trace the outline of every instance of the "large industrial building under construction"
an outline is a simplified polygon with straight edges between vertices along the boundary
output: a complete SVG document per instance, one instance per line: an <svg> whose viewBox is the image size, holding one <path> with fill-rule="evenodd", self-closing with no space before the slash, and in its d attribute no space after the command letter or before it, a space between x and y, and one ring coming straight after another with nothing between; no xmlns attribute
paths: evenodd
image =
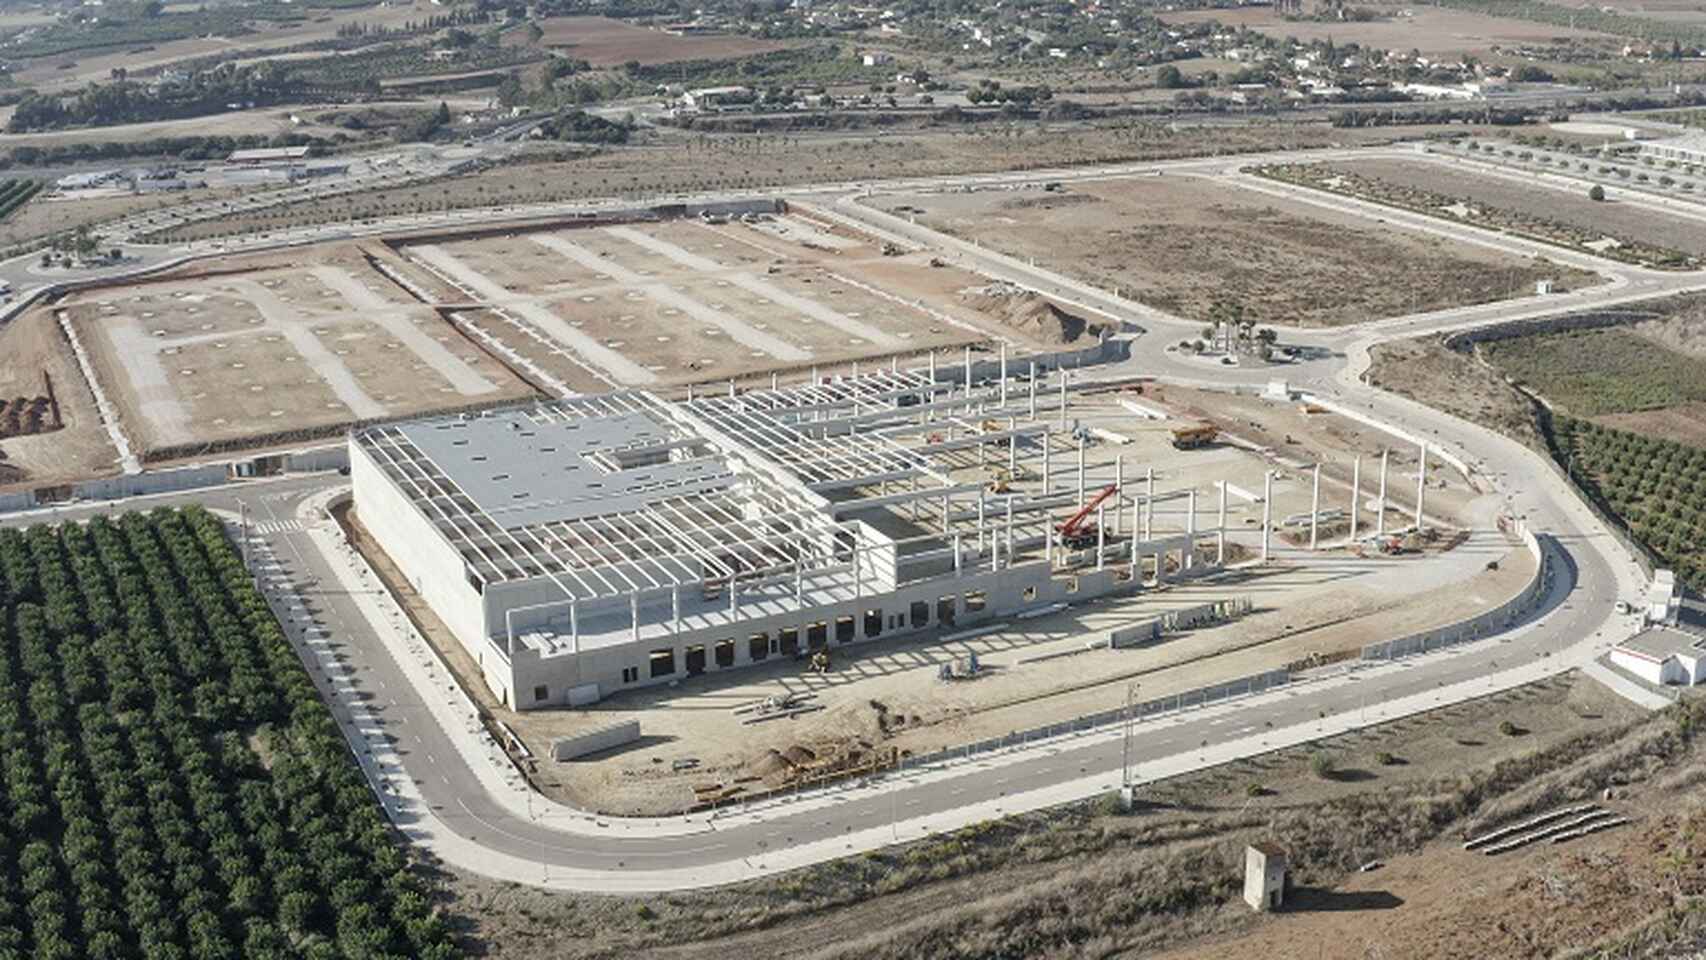
<svg viewBox="0 0 1706 960"><path fill-rule="evenodd" d="M1063 373L1043 385L1038 375L1007 379L1004 361L980 381L969 362L963 371L888 371L673 401L640 391L576 397L521 408L369 427L350 436L355 511L361 522L473 657L496 696L517 709L591 703L620 690L916 631L952 627L1131 589L1170 571L1201 572L1214 562L1203 541L1224 542L1224 524L1196 529L1194 505L1184 530L1154 531L1153 503L1173 496L1136 483L1085 483L1082 434L1068 416Z"/></svg>

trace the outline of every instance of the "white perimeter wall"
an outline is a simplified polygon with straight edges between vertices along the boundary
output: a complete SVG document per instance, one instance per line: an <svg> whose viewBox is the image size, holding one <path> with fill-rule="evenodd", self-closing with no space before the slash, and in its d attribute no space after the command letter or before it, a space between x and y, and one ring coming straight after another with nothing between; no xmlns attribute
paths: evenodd
<svg viewBox="0 0 1706 960"><path fill-rule="evenodd" d="M502 700L510 702L506 692L512 687L509 664L485 634L482 597L466 579L463 559L351 436L349 443L349 457L356 515L414 589L449 628L467 652L479 664L489 687Z"/></svg>

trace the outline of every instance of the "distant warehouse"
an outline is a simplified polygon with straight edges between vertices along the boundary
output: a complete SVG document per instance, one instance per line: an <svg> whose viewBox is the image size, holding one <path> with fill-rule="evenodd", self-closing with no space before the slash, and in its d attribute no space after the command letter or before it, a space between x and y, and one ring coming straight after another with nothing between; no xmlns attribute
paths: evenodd
<svg viewBox="0 0 1706 960"><path fill-rule="evenodd" d="M264 148L237 150L228 156L226 162L233 165L260 166L269 164L299 162L306 159L310 149L307 145L294 147Z"/></svg>

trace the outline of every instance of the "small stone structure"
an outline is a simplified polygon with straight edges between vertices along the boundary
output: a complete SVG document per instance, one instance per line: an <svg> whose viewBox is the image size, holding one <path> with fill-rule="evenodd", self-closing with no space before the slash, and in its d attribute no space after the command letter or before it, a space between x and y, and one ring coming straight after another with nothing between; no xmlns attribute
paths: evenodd
<svg viewBox="0 0 1706 960"><path fill-rule="evenodd" d="M1274 844L1263 842L1248 846L1246 850L1246 871L1244 889L1244 898L1255 911L1262 912L1276 910L1283 905L1286 886L1286 856L1283 850Z"/></svg>

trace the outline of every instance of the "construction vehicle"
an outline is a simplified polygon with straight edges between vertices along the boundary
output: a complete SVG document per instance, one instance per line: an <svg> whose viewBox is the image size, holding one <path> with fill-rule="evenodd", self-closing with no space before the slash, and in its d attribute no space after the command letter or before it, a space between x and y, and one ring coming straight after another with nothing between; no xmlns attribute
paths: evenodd
<svg viewBox="0 0 1706 960"><path fill-rule="evenodd" d="M1098 508L1118 491L1117 485L1110 484L1101 491L1070 517L1056 528L1062 545L1070 549L1080 549L1096 545L1100 528L1089 520Z"/></svg>
<svg viewBox="0 0 1706 960"><path fill-rule="evenodd" d="M1004 469L998 468L991 473L988 489L991 494L1006 494L1011 492L1012 477L1008 471Z"/></svg>
<svg viewBox="0 0 1706 960"><path fill-rule="evenodd" d="M1174 447L1181 450L1196 449L1215 442L1218 437L1218 430L1214 425L1201 423L1175 428L1171 431L1171 442Z"/></svg>

